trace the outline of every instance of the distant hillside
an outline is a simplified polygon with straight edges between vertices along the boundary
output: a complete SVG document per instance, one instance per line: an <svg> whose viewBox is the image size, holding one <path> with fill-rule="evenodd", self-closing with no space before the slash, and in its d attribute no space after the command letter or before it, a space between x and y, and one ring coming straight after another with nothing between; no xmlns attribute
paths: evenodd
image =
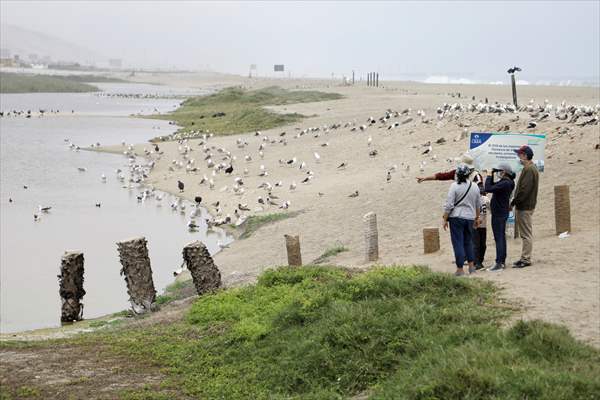
<svg viewBox="0 0 600 400"><path fill-rule="evenodd" d="M0 47L9 50L12 56L18 54L22 59L27 60L30 54L35 54L40 58L46 56L50 56L53 61L71 61L88 64L97 62L105 59L102 56L84 47L76 45L59 38L12 25L0 25Z"/></svg>
<svg viewBox="0 0 600 400"><path fill-rule="evenodd" d="M6 73L0 73L0 93L36 93L41 92L48 93L71 92L92 92L99 91L99 88L81 81L81 77L38 75Z"/></svg>

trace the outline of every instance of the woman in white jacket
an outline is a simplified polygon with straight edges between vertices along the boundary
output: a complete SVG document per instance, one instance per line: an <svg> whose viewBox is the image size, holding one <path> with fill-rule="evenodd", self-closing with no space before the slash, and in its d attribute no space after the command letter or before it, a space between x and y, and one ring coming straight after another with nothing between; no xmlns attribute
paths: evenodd
<svg viewBox="0 0 600 400"><path fill-rule="evenodd" d="M455 273L456 276L461 276L465 274L463 267L465 260L469 263L469 273L473 273L477 270L474 265L473 236L473 228L477 226L481 204L480 192L478 186L469 179L472 169L466 165L462 164L456 168L455 180L450 187L444 207L444 211L443 218L445 231L450 225L450 230L451 240L455 256L457 269Z"/></svg>

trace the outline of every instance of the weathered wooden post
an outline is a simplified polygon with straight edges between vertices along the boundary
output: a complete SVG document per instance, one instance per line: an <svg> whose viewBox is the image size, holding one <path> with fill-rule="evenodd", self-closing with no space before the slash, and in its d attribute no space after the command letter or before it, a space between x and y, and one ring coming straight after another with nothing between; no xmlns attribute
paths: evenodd
<svg viewBox="0 0 600 400"><path fill-rule="evenodd" d="M424 228L423 231L424 249L424 253L427 254L431 253L436 252L440 249L440 245L439 230L438 228Z"/></svg>
<svg viewBox="0 0 600 400"><path fill-rule="evenodd" d="M288 259L288 266L301 266L302 264L300 242L298 235L294 236L288 235L284 235L286 244L287 255Z"/></svg>
<svg viewBox="0 0 600 400"><path fill-rule="evenodd" d="M370 86L370 73L367 73L367 86Z"/></svg>
<svg viewBox="0 0 600 400"><path fill-rule="evenodd" d="M355 83L355 72L353 69L352 74L352 85L356 84Z"/></svg>
<svg viewBox="0 0 600 400"><path fill-rule="evenodd" d="M81 304L81 300L86 293L83 288L84 274L84 256L82 252L65 252L61 259L61 265L59 279L59 293L62 301L61 314L61 322L70 322L82 320L83 310L83 304Z"/></svg>
<svg viewBox="0 0 600 400"><path fill-rule="evenodd" d="M516 108L518 108L517 98L516 85L516 81L514 73L510 75L512 76L511 77L512 91L513 103Z"/></svg>
<svg viewBox="0 0 600 400"><path fill-rule="evenodd" d="M570 191L568 185L560 185L554 187L555 201L555 217L556 233L557 235L564 232L571 232L571 221L570 198Z"/></svg>
<svg viewBox="0 0 600 400"><path fill-rule="evenodd" d="M125 240L117 243L121 263L123 267L120 272L125 278L127 286L127 290L134 313L138 314L142 314L155 308L156 292L153 282L152 271L148 254L147 243L145 237L138 237Z"/></svg>
<svg viewBox="0 0 600 400"><path fill-rule="evenodd" d="M198 296L219 288L222 284L220 271L215 264L206 246L201 241L195 241L186 245L183 249L183 258L188 270L190 271Z"/></svg>
<svg viewBox="0 0 600 400"><path fill-rule="evenodd" d="M375 212L369 212L363 216L365 239L366 248L365 253L365 258L367 262L374 261L378 259L378 237L377 218Z"/></svg>
<svg viewBox="0 0 600 400"><path fill-rule="evenodd" d="M379 73L376 73L376 87L379 87Z"/></svg>

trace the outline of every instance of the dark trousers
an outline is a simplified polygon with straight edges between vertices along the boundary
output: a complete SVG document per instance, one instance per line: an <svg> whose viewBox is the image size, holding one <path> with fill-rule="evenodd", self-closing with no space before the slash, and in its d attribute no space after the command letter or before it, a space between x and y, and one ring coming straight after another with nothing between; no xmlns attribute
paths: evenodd
<svg viewBox="0 0 600 400"><path fill-rule="evenodd" d="M464 264L465 259L470 262L474 261L473 242L472 243L473 229L473 225L474 221L461 218L451 217L453 218L448 218L450 228L451 240L455 256L456 264L458 268L462 268Z"/></svg>
<svg viewBox="0 0 600 400"><path fill-rule="evenodd" d="M473 240L475 260L475 264L481 264L483 263L486 250L487 230L484 226L483 228L478 228L474 230Z"/></svg>
<svg viewBox="0 0 600 400"><path fill-rule="evenodd" d="M506 259L506 254L507 250L506 239L505 233L506 227L507 216L503 216L499 217L492 215L491 221L493 234L496 246L496 263L500 263L504 264Z"/></svg>

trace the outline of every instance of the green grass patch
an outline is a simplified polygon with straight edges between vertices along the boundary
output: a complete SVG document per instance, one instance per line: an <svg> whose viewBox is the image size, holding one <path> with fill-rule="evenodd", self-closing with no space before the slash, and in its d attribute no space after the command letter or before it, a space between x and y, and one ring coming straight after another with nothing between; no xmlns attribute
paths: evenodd
<svg viewBox="0 0 600 400"><path fill-rule="evenodd" d="M350 250L341 244L335 244L327 249L326 251L313 261L313 264L321 264L325 262L332 257L333 257L340 253Z"/></svg>
<svg viewBox="0 0 600 400"><path fill-rule="evenodd" d="M66 76L35 75L29 74L24 74L6 73L2 72L0 75L0 93L24 93L47 92L91 92L100 91L97 87L83 82L77 78Z"/></svg>
<svg viewBox="0 0 600 400"><path fill-rule="evenodd" d="M170 303L174 301L183 299L192 296L196 295L197 293L192 280L179 281L176 281L166 287L163 294L157 296L156 301L157 305L162 305Z"/></svg>
<svg viewBox="0 0 600 400"><path fill-rule="evenodd" d="M373 399L596 399L600 391L600 352L571 338L564 328L540 322L520 322L508 330L500 327L510 311L495 306L496 293L491 283L473 279L460 279L447 274L435 273L421 267L398 267L376 268L366 273L354 273L341 268L317 266L281 268L264 272L255 285L226 290L200 297L192 306L184 320L179 322L88 334L77 340L108 346L116 353L126 356L133 362L156 366L168 377L160 386L190 398L263 399L342 399L365 393ZM127 398L144 398L145 390L132 390ZM150 398L163 398L159 391Z"/></svg>
<svg viewBox="0 0 600 400"><path fill-rule="evenodd" d="M21 386L23 387L19 387L16 391L16 395L20 398L38 398L40 395L40 391L37 389L32 387L26 386Z"/></svg>
<svg viewBox="0 0 600 400"><path fill-rule="evenodd" d="M296 216L300 213L297 212L284 212L280 213L274 213L259 215L253 215L247 218L246 222L242 225L244 230L242 234L240 235L239 239L245 239L249 237L260 228L263 226Z"/></svg>
<svg viewBox="0 0 600 400"><path fill-rule="evenodd" d="M151 116L151 118L166 119L174 121L182 128L175 134L167 137L162 137L162 140L172 140L187 137L199 136L204 132L211 132L217 134L232 134L272 128L296 122L305 117L301 114L293 113L282 114L267 110L263 106L281 105L339 99L343 96L336 93L327 93L316 91L291 91L276 87L270 87L251 91L247 91L233 86L208 96L200 96L187 99L179 108L171 113Z"/></svg>

